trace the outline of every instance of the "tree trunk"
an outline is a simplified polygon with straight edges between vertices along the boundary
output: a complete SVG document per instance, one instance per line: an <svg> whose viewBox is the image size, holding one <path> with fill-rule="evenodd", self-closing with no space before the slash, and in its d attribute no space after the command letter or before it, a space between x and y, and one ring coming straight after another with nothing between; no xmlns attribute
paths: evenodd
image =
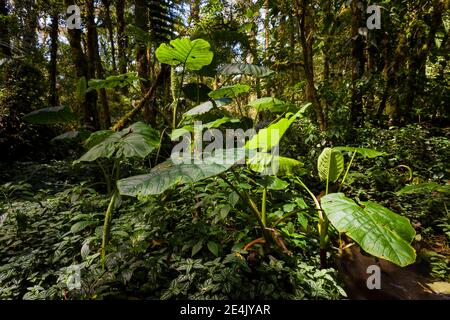
<svg viewBox="0 0 450 320"><path fill-rule="evenodd" d="M105 7L105 20L106 26L108 30L109 35L109 39L111 50L111 54L113 71L117 73L116 56L114 38L114 34L111 16L111 4L110 0L102 0L103 3Z"/></svg>
<svg viewBox="0 0 450 320"><path fill-rule="evenodd" d="M306 86L306 99L313 104L315 111L318 124L321 131L325 131L327 126L326 123L326 118L321 105L314 83L313 47L314 40L313 35L314 22L309 2L305 0L300 4L300 0L296 0L297 8L297 17L299 21L300 33L300 38L303 52L305 76L307 81Z"/></svg>
<svg viewBox="0 0 450 320"><path fill-rule="evenodd" d="M57 54L58 50L59 22L59 18L58 13L55 8L51 17L50 40L51 40L50 49L49 77L50 84L49 93L49 102L50 106L59 106L59 99L57 89Z"/></svg>
<svg viewBox="0 0 450 320"><path fill-rule="evenodd" d="M191 5L190 22L190 26L195 25L199 22L200 18L200 0L191 0Z"/></svg>
<svg viewBox="0 0 450 320"><path fill-rule="evenodd" d="M269 51L268 51L270 44L270 17L269 12L270 6L270 2L269 0L265 0L264 4L265 14L264 22L265 40L265 59L267 63L269 59Z"/></svg>
<svg viewBox="0 0 450 320"><path fill-rule="evenodd" d="M127 72L127 57L126 53L127 43L127 37L125 33L126 24L125 21L125 10L126 0L118 0L116 4L117 27L118 49L119 69L119 73L123 74Z"/></svg>
<svg viewBox="0 0 450 320"><path fill-rule="evenodd" d="M433 11L431 20L429 26L429 32L427 38L423 36L423 32L418 31L413 33L415 34L412 41L414 42L412 48L416 48L410 58L409 65L409 71L408 71L406 95L404 109L404 116L409 120L413 119L413 114L412 114L416 97L422 94L425 83L425 66L428 55L434 46L436 34L439 28L442 24L442 17L445 5L443 1L433 0ZM426 38L421 40L421 37Z"/></svg>
<svg viewBox="0 0 450 320"><path fill-rule="evenodd" d="M365 44L364 37L359 33L361 28L365 25L364 21L365 3L361 1L352 1L351 5L352 17L351 33L353 45L352 46L352 90L351 113L351 121L355 127L359 127L362 125L364 116L363 109L363 94L362 90L358 84L364 74L366 59L364 49L365 51Z"/></svg>
<svg viewBox="0 0 450 320"><path fill-rule="evenodd" d="M72 58L75 66L77 77L80 78L84 77L87 82L90 78L89 62L87 57L82 48L81 43L81 38L82 32L78 29L68 29L68 36L72 54ZM97 95L95 91L90 91L92 92L87 93L84 101L81 106L82 108L84 120L84 124L94 130L99 130L100 128L98 113L97 108ZM65 5L67 6L74 5L74 0L65 0Z"/></svg>
<svg viewBox="0 0 450 320"><path fill-rule="evenodd" d="M111 120L108 101L106 89L103 88L99 90L100 94L100 99L102 106L102 127L105 129L109 129L111 126ZM102 79L105 77L104 71L100 55L98 41L98 35L96 27L94 30L95 34L95 42L96 46L95 51L95 64L96 74L97 78Z"/></svg>
<svg viewBox="0 0 450 320"><path fill-rule="evenodd" d="M142 44L137 44L136 52L136 56L138 76L142 79L140 82L141 88L141 92L143 96L147 93L150 88L149 73L149 61L147 53L147 47ZM145 0L135 0L135 25L144 31L149 33L148 18L148 11ZM156 115L154 110L151 110L151 101L147 100L143 106L144 114L144 121L152 125L156 125Z"/></svg>
<svg viewBox="0 0 450 320"><path fill-rule="evenodd" d="M24 51L27 55L31 55L32 58L37 51L37 38L38 18L38 14L36 2L35 0L22 0L16 4L19 4L24 8L26 13L23 19L24 23L23 28L24 28L23 33L23 40L22 47Z"/></svg>
<svg viewBox="0 0 450 320"><path fill-rule="evenodd" d="M8 57L11 56L10 37L8 25L6 19L8 16L8 10L6 4L6 0L0 0L0 53L3 55Z"/></svg>

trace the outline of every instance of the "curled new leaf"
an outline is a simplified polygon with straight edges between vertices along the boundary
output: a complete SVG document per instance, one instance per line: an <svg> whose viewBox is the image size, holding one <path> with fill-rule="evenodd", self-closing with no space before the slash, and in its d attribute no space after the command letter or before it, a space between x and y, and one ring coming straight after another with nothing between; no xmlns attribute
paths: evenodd
<svg viewBox="0 0 450 320"><path fill-rule="evenodd" d="M328 181L332 183L336 182L344 169L344 159L340 151L335 150L331 148L325 148L321 154L318 159L318 170L319 176L322 181Z"/></svg>

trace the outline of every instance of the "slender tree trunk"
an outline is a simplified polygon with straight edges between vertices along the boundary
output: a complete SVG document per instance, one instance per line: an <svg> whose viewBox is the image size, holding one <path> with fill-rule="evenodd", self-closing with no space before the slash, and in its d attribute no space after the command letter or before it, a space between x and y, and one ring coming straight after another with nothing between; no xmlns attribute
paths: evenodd
<svg viewBox="0 0 450 320"><path fill-rule="evenodd" d="M37 6L35 0L23 0L20 2L18 2L26 11L24 18L23 42L22 47L25 52L32 57L37 51L37 37L38 17Z"/></svg>
<svg viewBox="0 0 450 320"><path fill-rule="evenodd" d="M190 24L191 26L196 24L199 22L200 18L200 0L191 0L191 7L190 20Z"/></svg>
<svg viewBox="0 0 450 320"><path fill-rule="evenodd" d="M300 38L303 52L304 64L304 69L307 83L306 84L306 98L313 104L315 111L318 124L321 131L325 131L327 126L326 123L326 118L317 93L314 83L313 47L314 38L313 37L313 32L314 24L310 4L307 0L303 0L300 4L300 0L296 0L297 8L297 16L299 20L300 34Z"/></svg>
<svg viewBox="0 0 450 320"><path fill-rule="evenodd" d="M407 80L407 94L405 100L404 116L410 121L413 117L412 113L416 97L422 94L425 83L425 66L429 53L434 46L436 33L442 24L442 17L445 5L443 1L433 0L433 11L431 21L429 25L429 32L427 37L421 41L422 33L418 31L414 33L415 35L413 38L414 43L413 47L417 48L411 56L410 58L408 75Z"/></svg>
<svg viewBox="0 0 450 320"><path fill-rule="evenodd" d="M269 0L265 0L264 4L265 14L264 22L265 40L265 57L266 63L269 59L269 54L268 50L270 45L270 15L269 11L270 7L270 2Z"/></svg>
<svg viewBox="0 0 450 320"><path fill-rule="evenodd" d="M57 89L57 54L58 50L59 22L59 16L56 8L52 14L51 20L50 37L51 42L50 47L50 52L49 75L50 84L49 93L49 104L52 106L59 106L59 99Z"/></svg>
<svg viewBox="0 0 450 320"><path fill-rule="evenodd" d="M389 44L388 45L389 40L386 39L385 49L383 55L384 55L385 65L383 70L383 74L385 86L379 108L377 113L377 117L380 118L383 113L388 105L389 93L394 89L398 89L399 80L397 74L400 68L406 57L405 54L405 49L407 46L405 33L400 33L397 38L398 44L393 54L388 48ZM398 103L392 102L389 109L390 121L392 123L397 123L400 121L401 113L400 108Z"/></svg>
<svg viewBox="0 0 450 320"><path fill-rule="evenodd" d="M0 53L5 56L11 56L10 37L9 29L7 21L8 14L8 10L6 0L0 0Z"/></svg>
<svg viewBox="0 0 450 320"><path fill-rule="evenodd" d="M72 54L72 58L75 66L77 77L80 78L84 77L88 81L91 77L88 63L88 59L86 55L83 51L81 43L82 34L81 30L77 29L68 29L68 36ZM84 119L84 124L94 130L99 130L100 128L98 113L97 108L97 95L95 91L90 91L92 92L87 93L84 101L81 106L82 108ZM65 0L65 5L67 6L74 5L74 0Z"/></svg>
<svg viewBox="0 0 450 320"><path fill-rule="evenodd" d="M106 89L103 88L99 90L100 95L100 99L102 106L102 126L105 130L111 127L111 119L110 114L107 94ZM96 33L94 34L96 47L95 50L95 64L96 74L97 78L102 79L105 77L104 71L101 59L99 50L98 37L97 29L95 27L94 32Z"/></svg>
<svg viewBox="0 0 450 320"><path fill-rule="evenodd" d="M142 44L137 44L136 52L136 56L138 76L142 79L140 83L141 85L141 92L143 96L147 93L150 88L149 71L149 62L147 52L147 47ZM135 25L146 32L149 32L148 19L148 11L145 0L135 0ZM151 110L151 101L147 100L143 106L144 112L144 121L152 125L156 125L156 115L154 111L155 110Z"/></svg>
<svg viewBox="0 0 450 320"><path fill-rule="evenodd" d="M111 50L112 63L113 71L117 73L116 57L116 53L114 39L114 34L111 16L111 4L110 0L102 0L103 3L105 7L105 20L106 26L108 30L109 35L109 39Z"/></svg>
<svg viewBox="0 0 450 320"><path fill-rule="evenodd" d="M364 25L364 21L365 3L362 1L352 1L351 5L352 17L351 35L353 43L352 50L352 90L351 113L351 120L354 126L358 127L362 125L364 116L363 109L363 94L362 90L358 84L365 71L365 67L366 59L364 49L365 51L365 42L363 37L359 32Z"/></svg>
<svg viewBox="0 0 450 320"><path fill-rule="evenodd" d="M125 21L125 12L126 0L117 0L116 6L117 26L118 49L119 69L119 73L123 74L127 72L127 57L126 53L127 43L127 37L125 33L126 24Z"/></svg>

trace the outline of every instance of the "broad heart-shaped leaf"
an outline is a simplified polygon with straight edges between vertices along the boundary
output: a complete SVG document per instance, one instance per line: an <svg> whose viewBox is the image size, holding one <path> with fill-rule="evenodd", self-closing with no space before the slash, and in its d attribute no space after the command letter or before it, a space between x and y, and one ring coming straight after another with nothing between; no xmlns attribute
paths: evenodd
<svg viewBox="0 0 450 320"><path fill-rule="evenodd" d="M374 203L368 202L363 203L364 209L341 193L332 193L321 198L321 205L327 217L335 228L341 233L345 233L361 246L363 250L377 257L385 259L403 267L415 262L416 256L415 250L410 244L415 232L409 223L406 218L402 217L383 207Z"/></svg>
<svg viewBox="0 0 450 320"><path fill-rule="evenodd" d="M258 112L265 111L270 111L274 113L281 113L289 111L291 111L295 108L294 105L285 102L276 98L272 97L265 97L252 101L248 104L248 105L255 108Z"/></svg>
<svg viewBox="0 0 450 320"><path fill-rule="evenodd" d="M234 98L241 94L249 92L249 91L251 87L247 85L239 84L234 84L236 85L229 86L225 86L219 89L212 91L209 93L209 97L214 98L212 99L227 98Z"/></svg>
<svg viewBox="0 0 450 320"><path fill-rule="evenodd" d="M335 147L332 149L339 151L347 152L351 152L351 153L355 152L367 158L374 158L387 155L386 153L377 151L373 149L365 148L345 147Z"/></svg>
<svg viewBox="0 0 450 320"><path fill-rule="evenodd" d="M225 66L218 70L218 73L226 75L247 75L257 77L265 77L269 76L275 72L264 66L259 66L251 64L233 63L231 64L226 64Z"/></svg>
<svg viewBox="0 0 450 320"><path fill-rule="evenodd" d="M95 145L79 159L74 162L74 164L81 162L91 162L101 158L113 158L117 159L138 157L136 158L144 158L150 154L159 144L159 133L149 126L141 122L137 122L129 127L117 133L110 134L106 131L102 131L98 138L102 141Z"/></svg>
<svg viewBox="0 0 450 320"><path fill-rule="evenodd" d="M325 148L321 154L318 159L318 170L319 176L322 181L326 181L327 180L332 183L336 182L344 169L344 158L340 151L335 150L330 148Z"/></svg>
<svg viewBox="0 0 450 320"><path fill-rule="evenodd" d="M260 149L260 151L265 152L270 151L273 147L278 145L280 140L287 130L291 125L301 114L301 110L293 115L288 115L277 122L273 124L268 127L261 130L246 143L245 148L252 150L253 149Z"/></svg>
<svg viewBox="0 0 450 320"><path fill-rule="evenodd" d="M202 39L197 39L192 41L188 38L177 38L177 39L170 41L170 45L164 43L159 46L156 51L156 58L162 63L174 66L182 65L189 70L199 70L204 66L209 65L212 61L213 57L213 53L210 49L210 44L206 41Z"/></svg>
<svg viewBox="0 0 450 320"><path fill-rule="evenodd" d="M304 164L297 160L290 158L273 155L269 153L261 152L257 152L254 156L250 157L247 161L247 165L254 171L264 175L288 175L293 173Z"/></svg>
<svg viewBox="0 0 450 320"><path fill-rule="evenodd" d="M233 101L232 100L228 98L221 98L223 99L219 99L212 101L208 101L197 106L193 108L184 114L184 116L191 116L200 115L208 112L214 108L218 108L229 104Z"/></svg>
<svg viewBox="0 0 450 320"><path fill-rule="evenodd" d="M118 181L117 186L121 195L144 197L151 195L157 195L162 193L172 187L178 184L183 184L196 182L208 178L216 176L226 171L234 165L242 161L245 157L245 153L243 149L228 149L224 150L217 150L213 155L205 156L201 159L196 160L191 157L186 159L181 163L175 164L173 160L168 160L157 166L152 169L149 174L142 175L126 178Z"/></svg>
<svg viewBox="0 0 450 320"><path fill-rule="evenodd" d="M382 206L376 203L368 201L360 202L366 212L372 216L377 222L390 229L397 233L400 237L409 243L411 243L415 236L415 231L411 225L409 220L405 217L401 216Z"/></svg>
<svg viewBox="0 0 450 320"><path fill-rule="evenodd" d="M99 131L93 132L84 142L84 147L87 149L91 149L91 148L105 140L105 139L115 133L111 130L101 130Z"/></svg>
<svg viewBox="0 0 450 320"><path fill-rule="evenodd" d="M43 125L63 123L73 121L77 119L76 115L72 112L71 112L69 108L65 106L59 106L57 107L50 107L37 110L27 114L23 118L24 121L34 124L39 124Z"/></svg>

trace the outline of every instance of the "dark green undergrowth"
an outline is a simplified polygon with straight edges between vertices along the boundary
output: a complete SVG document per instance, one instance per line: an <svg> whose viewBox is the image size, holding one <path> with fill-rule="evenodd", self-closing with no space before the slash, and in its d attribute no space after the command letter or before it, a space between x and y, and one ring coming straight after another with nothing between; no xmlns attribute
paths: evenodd
<svg viewBox="0 0 450 320"><path fill-rule="evenodd" d="M245 247L260 236L255 222L246 212L247 208L222 180L213 178L177 189L143 201L122 197L113 213L110 242L104 271L100 262L100 254L104 213L109 202L99 169L91 165L72 166L70 162L56 161L47 164L27 163L0 166L0 210L0 299L341 299L347 296L332 261L328 269L319 269L319 242L316 236L317 217L312 210L307 209L311 204L304 192L294 183L286 190L271 193L268 200L273 218L291 213L295 218L280 223L279 228L291 255L277 251L267 251L259 244ZM434 182L444 185L449 179L449 132L444 130L433 131L417 125L401 128L379 129L360 129L356 146L372 148L389 153L387 157L358 161L345 186L345 192L361 200L373 200L411 219L417 233L415 243L424 250L418 250L418 259L427 263L431 277L448 281L450 277L448 245L450 234L450 217L448 211L448 194L428 191L402 195L397 192L409 182ZM303 179L318 193L322 190L314 172L319 149L332 144L326 137L309 137L306 127L293 129L290 134L300 134L305 138L285 150L305 163ZM146 162L125 163L123 169L128 175L146 171ZM81 281L79 287L71 287L70 283L78 273ZM329 250L330 262L337 251ZM241 188L249 188L242 182ZM437 238L441 246L435 246Z"/></svg>

